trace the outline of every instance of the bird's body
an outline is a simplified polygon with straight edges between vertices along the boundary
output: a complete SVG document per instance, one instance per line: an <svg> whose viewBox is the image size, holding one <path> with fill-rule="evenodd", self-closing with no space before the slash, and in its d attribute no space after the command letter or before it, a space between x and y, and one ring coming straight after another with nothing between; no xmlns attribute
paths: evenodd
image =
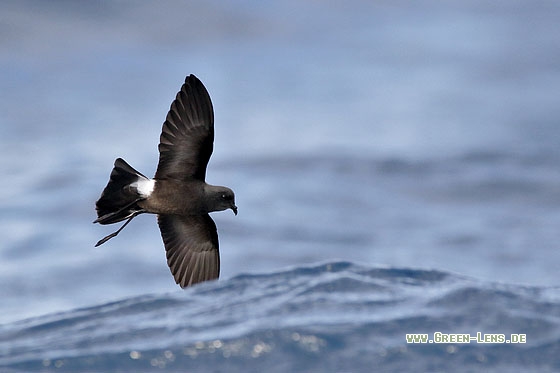
<svg viewBox="0 0 560 373"><path fill-rule="evenodd" d="M205 197L204 195L205 183L197 180L185 181L170 179L155 180L154 190L147 199L141 201L137 204L145 210L152 213L159 214L192 215L197 215L211 212L204 204Z"/></svg>
<svg viewBox="0 0 560 373"><path fill-rule="evenodd" d="M207 213L231 209L237 214L234 192L226 187L209 185L205 181L206 167L213 149L214 131L213 110L210 98L204 86L194 75L189 75L186 79L171 107L163 126L159 147L160 157L157 171L153 179L148 178L137 171L120 158L116 160L108 183L96 204L97 216L96 223L111 224L126 220L126 222L119 230L99 241L97 247L116 235L137 215L143 213L158 214L158 222L166 250L168 263L176 282L183 288L198 282L219 278L219 249L218 238L215 224Z"/></svg>

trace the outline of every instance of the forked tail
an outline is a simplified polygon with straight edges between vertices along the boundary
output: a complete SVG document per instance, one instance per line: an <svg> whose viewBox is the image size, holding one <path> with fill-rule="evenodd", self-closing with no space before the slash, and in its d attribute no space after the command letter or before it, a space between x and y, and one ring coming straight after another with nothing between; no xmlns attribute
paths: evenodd
<svg viewBox="0 0 560 373"><path fill-rule="evenodd" d="M109 181L96 204L97 218L93 223L108 224L113 224L135 216L145 211L136 204L147 197L138 191L138 185L144 182L151 182L148 178L130 166L123 159L119 158L115 160L114 167L111 173Z"/></svg>

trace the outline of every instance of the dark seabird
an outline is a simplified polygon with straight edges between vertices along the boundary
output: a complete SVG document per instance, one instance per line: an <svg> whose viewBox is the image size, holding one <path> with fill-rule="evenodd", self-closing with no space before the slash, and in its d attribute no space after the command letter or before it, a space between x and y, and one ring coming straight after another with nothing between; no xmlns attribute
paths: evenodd
<svg viewBox="0 0 560 373"><path fill-rule="evenodd" d="M193 75L189 75L172 104L163 126L158 149L160 154L157 170L153 179L148 178L133 168L120 158L116 159L109 181L96 204L97 218L93 223L111 224L126 220L121 228L97 242L96 247L116 236L135 216L144 213L157 214L157 219L166 251L167 262L177 284L184 287L200 282L218 278L220 269L219 246L216 226L208 213L230 209L237 215L234 192L227 187L210 185L205 182L206 168L213 150L214 132L214 115L210 96L201 81Z"/></svg>

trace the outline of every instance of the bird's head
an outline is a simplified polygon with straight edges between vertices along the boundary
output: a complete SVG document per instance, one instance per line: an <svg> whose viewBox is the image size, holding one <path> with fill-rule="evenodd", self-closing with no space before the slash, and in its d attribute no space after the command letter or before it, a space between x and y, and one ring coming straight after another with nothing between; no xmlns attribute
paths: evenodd
<svg viewBox="0 0 560 373"><path fill-rule="evenodd" d="M219 211L230 209L237 215L238 210L235 204L235 196L234 192L230 189L226 187L218 186L208 186L207 190L208 212Z"/></svg>

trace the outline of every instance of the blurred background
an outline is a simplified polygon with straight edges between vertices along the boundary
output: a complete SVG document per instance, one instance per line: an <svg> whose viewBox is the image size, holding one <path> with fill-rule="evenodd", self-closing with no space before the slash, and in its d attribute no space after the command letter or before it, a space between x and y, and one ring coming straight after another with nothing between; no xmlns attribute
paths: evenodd
<svg viewBox="0 0 560 373"><path fill-rule="evenodd" d="M560 3L542 0L445 2L430 0L414 3L402 1L164 1L14 1L2 1L0 16L0 170L2 177L0 200L0 323L148 293L179 292L166 264L164 250L154 215L139 216L116 238L96 249L94 243L119 227L94 225L94 204L108 180L114 159L120 156L145 175L154 175L158 159L157 147L161 127L171 103L187 75L193 73L203 81L214 101L216 146L206 175L209 183L229 186L236 192L239 216L226 212L213 214L220 234L222 281L243 273L264 273L329 260L345 260L368 265L443 270L492 281L537 285L558 285L560 225Z"/></svg>

